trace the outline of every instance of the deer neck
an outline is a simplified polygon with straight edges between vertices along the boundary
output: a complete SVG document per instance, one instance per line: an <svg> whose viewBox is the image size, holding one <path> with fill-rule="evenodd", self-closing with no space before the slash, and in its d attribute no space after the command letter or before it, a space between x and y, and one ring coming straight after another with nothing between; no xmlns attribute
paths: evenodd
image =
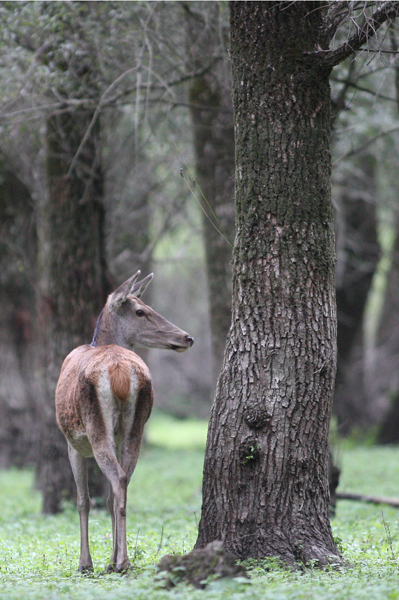
<svg viewBox="0 0 399 600"><path fill-rule="evenodd" d="M105 306L98 318L91 345L94 347L113 344L131 349L126 343L121 331L116 317L111 315L109 311L108 312Z"/></svg>

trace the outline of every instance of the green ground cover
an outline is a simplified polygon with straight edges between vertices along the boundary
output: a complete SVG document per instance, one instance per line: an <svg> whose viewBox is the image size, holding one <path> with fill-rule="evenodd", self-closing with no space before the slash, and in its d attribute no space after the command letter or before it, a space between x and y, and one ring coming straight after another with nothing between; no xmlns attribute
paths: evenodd
<svg viewBox="0 0 399 600"><path fill-rule="evenodd" d="M337 514L332 523L334 534L350 566L329 572L312 569L294 571L282 568L274 560L250 564L251 582L227 581L212 582L205 591L180 586L172 591L161 589L154 578L154 566L165 553L187 553L195 542L201 502L201 482L205 425L199 422L174 421L155 416L147 434L148 443L142 454L129 489L128 506L128 540L130 556L134 565L132 572L126 576L104 573L111 551L111 529L109 516L104 511L92 510L90 521L90 540L95 569L93 574L85 576L77 574L79 550L79 525L76 509L69 504L63 514L47 518L40 514L40 496L33 488L33 472L16 470L0 472L0 599L55 600L112 600L136 599L149 600L177 599L186 600L253 600L330 599L399 600L399 510L339 500ZM343 472L340 490L399 497L399 448L357 447L341 449L340 456Z"/></svg>

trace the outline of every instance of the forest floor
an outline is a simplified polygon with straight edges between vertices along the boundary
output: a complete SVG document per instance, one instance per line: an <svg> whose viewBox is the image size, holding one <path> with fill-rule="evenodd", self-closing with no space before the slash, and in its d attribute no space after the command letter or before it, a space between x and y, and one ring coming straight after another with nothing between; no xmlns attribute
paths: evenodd
<svg viewBox="0 0 399 600"><path fill-rule="evenodd" d="M247 581L242 579L213 581L202 591L180 584L170 591L160 587L155 575L155 564L166 554L183 554L192 549L200 516L202 468L206 425L200 422L171 420L155 416L148 430L147 441L129 489L128 504L128 547L134 569L127 575L107 574L105 570L111 551L111 527L109 515L105 511L92 510L90 517L90 537L95 571L89 575L77 574L79 551L79 524L76 508L69 504L61 515L44 517L40 513L40 494L33 489L33 472L13 470L0 472L0 600L82 600L131 600L254 600L329 599L399 600L399 511L388 507L369 505L348 501L338 501L336 517L332 521L333 533L349 566L339 570L321 571L312 568L295 570L284 568L273 560L245 563L252 577ZM343 469L339 490L373 495L399 497L399 448L351 445L341 444L337 457Z"/></svg>

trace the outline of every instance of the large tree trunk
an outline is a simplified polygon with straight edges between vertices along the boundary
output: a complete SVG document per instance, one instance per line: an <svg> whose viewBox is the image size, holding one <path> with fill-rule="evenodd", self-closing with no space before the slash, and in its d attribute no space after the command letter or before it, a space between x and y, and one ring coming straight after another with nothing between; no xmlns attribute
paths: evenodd
<svg viewBox="0 0 399 600"><path fill-rule="evenodd" d="M68 460L66 443L55 422L54 392L63 359L75 347L85 343L90 343L97 317L104 304L106 296L106 269L104 251L104 214L102 202L102 174L99 164L98 131L94 131L85 145L75 168L68 174L71 162L87 129L92 115L86 111L50 117L47 126L47 167L49 192L47 201L42 203L39 220L41 247L41 266L42 278L40 283L39 314L41 332L44 370L44 384L41 421L42 433L41 460L38 467L37 482L43 493L43 512L52 513L59 511L62 498L74 496L75 488Z"/></svg>
<svg viewBox="0 0 399 600"><path fill-rule="evenodd" d="M234 135L230 72L226 70L226 61L219 60L201 76L194 78L191 84L189 95L193 128L196 169L196 178L202 191L203 227L209 295L211 336L212 344L213 373L215 384L220 372L227 336L231 321L231 267L235 212L234 203ZM199 14L189 14L188 21L189 48L194 64L204 66L216 52L220 42L220 32L218 27L219 11L217 4L211 5L214 29L204 27L204 21Z"/></svg>
<svg viewBox="0 0 399 600"><path fill-rule="evenodd" d="M316 33L320 25L319 2L231 2L231 47L236 150L236 241L234 250L232 323L209 426L204 472L202 513L197 548L215 539L223 540L225 548L240 558L278 556L289 562L316 560L322 563L340 560L329 523L328 460L328 431L336 365L335 259L333 214L330 197L330 109L329 70L304 54L317 46Z"/></svg>

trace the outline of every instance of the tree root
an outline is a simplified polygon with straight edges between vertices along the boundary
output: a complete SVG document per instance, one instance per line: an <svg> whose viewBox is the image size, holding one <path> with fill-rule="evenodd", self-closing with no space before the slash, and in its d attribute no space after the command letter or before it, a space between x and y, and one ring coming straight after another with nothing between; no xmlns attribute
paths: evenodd
<svg viewBox="0 0 399 600"><path fill-rule="evenodd" d="M195 588L204 589L209 581L227 577L248 577L244 567L237 564L234 556L224 550L222 541L215 541L208 544L205 548L194 550L183 556L167 555L162 558L157 567L159 575L159 579L165 587L171 588L183 581L188 584L192 584Z"/></svg>

